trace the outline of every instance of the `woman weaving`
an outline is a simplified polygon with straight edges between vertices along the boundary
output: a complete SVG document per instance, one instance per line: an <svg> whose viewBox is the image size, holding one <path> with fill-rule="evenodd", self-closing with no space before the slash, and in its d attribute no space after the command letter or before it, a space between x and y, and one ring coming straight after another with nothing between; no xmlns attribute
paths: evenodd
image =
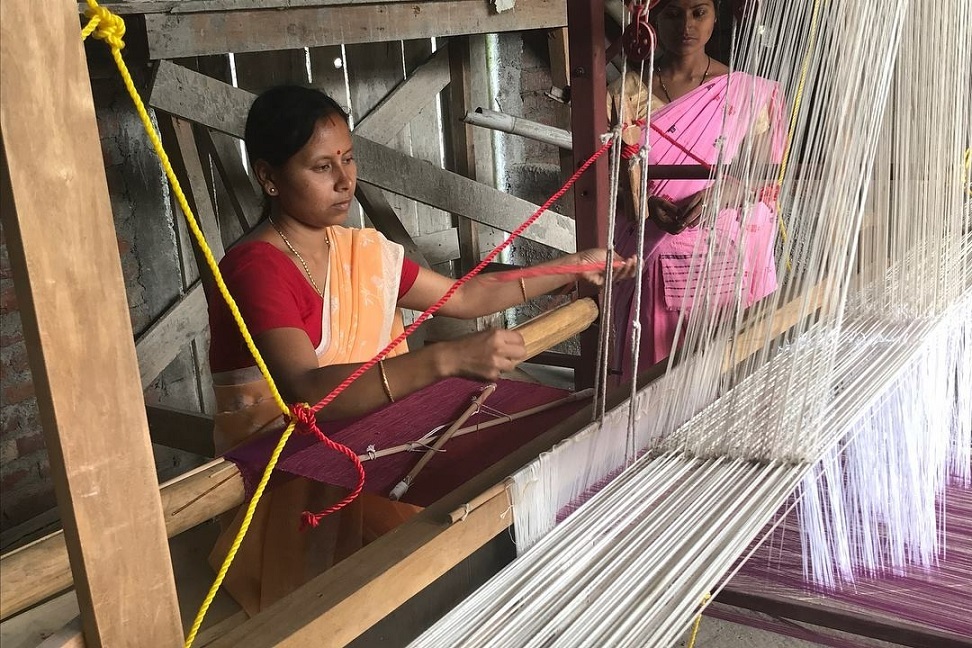
<svg viewBox="0 0 972 648"><path fill-rule="evenodd" d="M614 322L618 322L619 372L625 378L665 359L674 347L681 311L690 313L702 273L700 260L708 253L712 261L703 291L719 304L748 306L776 290L774 190L747 191L727 175L716 193L715 180L649 180L647 225L643 246L645 258L641 314L642 331L639 367L635 368L625 350L630 343L634 316L632 285L619 285L614 306ZM652 10L658 41L658 57L650 94L634 72L613 88L608 100L615 117L623 110L627 125L623 136L631 151L645 142L643 120L650 105L647 164L713 166L721 162L732 163L745 156L768 163L780 160L784 141L783 112L776 84L741 72L732 72L705 52L716 23L717 8L713 0L667 0ZM638 195L636 190L623 193L622 206L630 218L618 220L615 237L617 251L624 256L634 254L639 244L637 222ZM638 187L640 165L634 157L628 187ZM721 201L715 218L702 218L712 198Z"/></svg>
<svg viewBox="0 0 972 648"><path fill-rule="evenodd" d="M318 402L362 363L369 360L403 331L399 307L425 311L450 288L452 280L420 267L404 257L403 249L374 230L343 228L354 193L357 175L347 117L337 103L319 91L293 86L270 89L254 101L247 119L245 141L254 173L268 200L264 220L227 253L219 266L282 396L290 402ZM367 494L311 531L298 532L300 511L325 507L343 496L337 489L298 478L278 485L262 499L241 550L224 584L246 611L253 614L360 547L363 542L392 528L416 511L412 507ZM321 417L335 419L365 414L447 377L459 376L492 381L524 359L523 337L515 331L491 330L409 352L404 343L321 411ZM211 363L218 411L214 433L217 452L222 452L256 434L281 426L283 421L223 301L211 298ZM600 284L604 273L592 272L579 275L559 274L503 283L477 277L464 285L438 313L468 319L499 311L580 279ZM590 250L560 260L556 263L605 263L605 250ZM222 535L210 559L217 565L240 523L238 518ZM632 276L632 259L621 267L619 278Z"/></svg>

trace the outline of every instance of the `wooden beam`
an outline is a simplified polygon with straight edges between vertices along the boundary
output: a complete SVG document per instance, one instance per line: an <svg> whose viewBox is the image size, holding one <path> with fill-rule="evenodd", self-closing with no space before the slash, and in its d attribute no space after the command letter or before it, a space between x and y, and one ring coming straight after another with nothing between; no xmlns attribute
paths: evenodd
<svg viewBox="0 0 972 648"><path fill-rule="evenodd" d="M451 213L456 213L503 231L511 231L536 209L535 205L398 152L362 137L355 136L355 152L359 168L359 180ZM153 107L238 137L242 137L246 112L253 98L251 94L174 64L160 62L149 100ZM547 210L523 236L567 253L575 251L574 226L573 220Z"/></svg>
<svg viewBox="0 0 972 648"><path fill-rule="evenodd" d="M135 344L138 360L141 389L148 387L155 379L175 358L180 352L182 348L203 333L208 325L208 311L205 293L201 282L197 282L188 292L181 297L154 322L138 339Z"/></svg>
<svg viewBox="0 0 972 648"><path fill-rule="evenodd" d="M251 230L257 223L262 212L261 193L253 178L247 174L244 161L241 156L238 139L219 132L214 132L204 127L200 132L200 138L204 149L208 154L222 183L236 219L237 227L233 227L233 233L241 236ZM221 226L224 234L224 245L231 244L237 240L237 236L226 237L228 218L224 216Z"/></svg>
<svg viewBox="0 0 972 648"><path fill-rule="evenodd" d="M45 4L43 20L24 20L36 7L28 0L5 0L0 7L0 132L3 149L0 184L3 221L53 481L78 594L86 644L91 647L130 645L133 630L157 646L182 646L182 628L139 381L131 326L103 164L99 163L101 148L75 4L67 0ZM59 215L54 228L51 214Z"/></svg>
<svg viewBox="0 0 972 648"><path fill-rule="evenodd" d="M395 193L504 231L511 231L538 208L531 203L403 154L363 138L355 138L355 155L359 165L359 179ZM554 212L547 211L523 234L524 238L536 241L561 251L570 252L575 251L574 224L572 220Z"/></svg>
<svg viewBox="0 0 972 648"><path fill-rule="evenodd" d="M433 266L455 260L459 258L458 234L456 228L451 228L415 238L415 242L430 264Z"/></svg>
<svg viewBox="0 0 972 648"><path fill-rule="evenodd" d="M590 423L593 409L589 405L514 452L424 510L392 533L384 535L240 626L211 643L206 648L227 648L243 644L255 648L274 646L344 646L415 594L512 524L507 497L497 485L545 451ZM500 492L478 508L474 508L463 522L449 524L452 512L486 492ZM608 407L616 407L628 397L630 390L626 387L609 392ZM662 375L666 367L663 363L638 379L640 388Z"/></svg>
<svg viewBox="0 0 972 648"><path fill-rule="evenodd" d="M233 462L217 459L164 484L156 490L151 499L161 503L167 536L171 537L210 519L242 503L244 496L243 480L238 470ZM74 582L63 531L59 531L0 557L0 568L4 576L0 580L0 619L6 619L48 597L70 588ZM114 528L115 522L109 520L105 522L106 528ZM177 615L172 626L182 629ZM134 596L145 606L146 596ZM137 509L146 502L138 501L139 506L132 505L128 508ZM154 469L147 473L154 477ZM181 646L181 631L178 642Z"/></svg>
<svg viewBox="0 0 972 648"><path fill-rule="evenodd" d="M216 454L212 434L214 424L212 416L160 405L147 405L146 410L150 434L153 443L211 458Z"/></svg>
<svg viewBox="0 0 972 648"><path fill-rule="evenodd" d="M130 2L119 2L98 3L104 7L120 15L175 14L266 9L281 9L299 7L330 7L375 4L377 0L134 0ZM382 4L411 3L415 0L381 0ZM88 6L83 1L77 5L79 14L84 14Z"/></svg>
<svg viewBox="0 0 972 648"><path fill-rule="evenodd" d="M449 84L450 77L449 62L449 44L434 53L429 60L414 70L356 124L355 134L383 144L388 144L424 108L434 101L436 96Z"/></svg>
<svg viewBox="0 0 972 648"><path fill-rule="evenodd" d="M568 32L571 98L571 125L574 169L578 168L602 145L599 137L609 129L606 105L606 58L604 44L605 30L604 0L567 0L569 28ZM609 198L608 175L608 156L603 156L573 187L574 213L577 222L576 243L578 249L604 247L613 232L607 232L607 219ZM581 335L582 364L575 373L575 384L578 389L593 386L599 333L595 327Z"/></svg>
<svg viewBox="0 0 972 648"><path fill-rule="evenodd" d="M147 14L145 18L149 55L153 59L170 59L233 52L262 51L435 37L552 28L564 25L566 21L565 0L534 0L518 3L515 9L497 14L485 0L421 0L407 3L381 3L351 6L313 7L287 7L269 11L260 9L254 10L171 14Z"/></svg>
<svg viewBox="0 0 972 648"><path fill-rule="evenodd" d="M356 186L355 197L375 227L390 240L403 246L406 256L423 267L429 268L430 264L403 224L392 206L388 202L380 188L359 180Z"/></svg>
<svg viewBox="0 0 972 648"><path fill-rule="evenodd" d="M449 57L450 80L449 89L448 115L451 150L451 170L460 176L476 180L476 160L473 134L470 127L462 118L471 107L471 91L472 77L470 59L470 44L469 37L458 37L453 40ZM465 274L480 262L480 247L478 226L475 222L461 214L456 213L452 216L458 229L460 252L460 273Z"/></svg>

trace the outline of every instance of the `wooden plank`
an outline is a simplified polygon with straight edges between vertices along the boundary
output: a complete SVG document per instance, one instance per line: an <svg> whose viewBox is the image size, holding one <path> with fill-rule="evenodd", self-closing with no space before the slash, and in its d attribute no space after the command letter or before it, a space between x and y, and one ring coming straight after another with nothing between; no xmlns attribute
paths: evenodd
<svg viewBox="0 0 972 648"><path fill-rule="evenodd" d="M214 425L212 416L161 405L147 405L146 410L149 429L153 443L190 452L205 457L214 457L215 451L212 434Z"/></svg>
<svg viewBox="0 0 972 648"><path fill-rule="evenodd" d="M415 238L414 241L432 266L452 261L459 258L459 252L458 235L455 227Z"/></svg>
<svg viewBox="0 0 972 648"><path fill-rule="evenodd" d="M450 36L552 28L566 25L565 0L534 0L518 3L514 9L496 14L485 0L426 0L414 2L307 8L283 8L271 11L264 10L179 14L151 14L145 16L149 56L153 59L168 59L220 53L276 50Z"/></svg>
<svg viewBox="0 0 972 648"><path fill-rule="evenodd" d="M138 367L142 389L146 388L172 361L178 355L182 348L203 333L208 325L208 311L205 293L201 282L197 282L190 290L181 297L154 322L138 339L135 345L138 358Z"/></svg>
<svg viewBox="0 0 972 648"><path fill-rule="evenodd" d="M416 68L375 106L355 128L356 134L367 138L382 144L387 144L425 108L434 104L434 99L450 82L448 46L439 49L427 62Z"/></svg>
<svg viewBox="0 0 972 648"><path fill-rule="evenodd" d="M579 168L601 145L600 139L607 123L606 94L607 90L604 32L605 15L603 3L592 3L587 0L567 0L569 27L568 35L571 97L571 126L573 150L573 168ZM585 175L578 180L573 189L574 215L577 223L576 236L577 249L604 247L613 232L607 232L607 220L609 201L608 156L602 156ZM593 328L580 335L582 363L575 373L575 386L579 389L594 385L595 366L600 333ZM582 286L582 294L593 294L594 288Z"/></svg>
<svg viewBox="0 0 972 648"><path fill-rule="evenodd" d="M244 234L250 231L258 222L263 211L262 194L252 177L246 171L239 146L239 140L231 136L218 132L212 132L208 129L200 129L200 139L213 164L223 188L230 210L235 219L228 213L219 213L224 246L232 245Z"/></svg>
<svg viewBox="0 0 972 648"><path fill-rule="evenodd" d="M355 153L359 168L359 180L437 208L462 215L499 230L512 231L537 208L532 204L393 150L356 135ZM251 94L174 64L160 62L148 103L154 107L238 137L242 136L246 111L252 100ZM567 253L576 250L573 220L547 210L523 236Z"/></svg>
<svg viewBox="0 0 972 648"><path fill-rule="evenodd" d="M39 644L36 648L86 648L86 643L82 631L82 626L80 617L76 617Z"/></svg>
<svg viewBox="0 0 972 648"><path fill-rule="evenodd" d="M401 87L404 81L403 44L399 41L350 45L345 47L350 98L354 127L356 131L362 126L367 130L378 123L372 117L377 106L397 87ZM417 231L417 212L415 202L396 195L384 197L408 233ZM411 154L411 138L407 119L398 119L393 133L384 138L387 145L404 154Z"/></svg>
<svg viewBox="0 0 972 648"><path fill-rule="evenodd" d="M430 264L399 218L395 210L386 198L380 188L365 182L359 181L356 186L355 196L372 223L380 232L390 240L403 246L406 256L425 268L429 268Z"/></svg>
<svg viewBox="0 0 972 648"><path fill-rule="evenodd" d="M175 171L191 209L211 251L217 261L222 258L225 251L212 197L209 192L207 179L191 122L171 116L160 115L158 121L160 132ZM179 259L182 276L182 290L187 290L203 276L208 283L212 277L201 248L189 231L188 225L181 208L173 195L172 202L176 216L175 231L180 252ZM198 399L199 410L211 411L215 410L215 399L211 385L211 374L208 357L208 340L204 332L190 342L191 361L193 368L192 380Z"/></svg>
<svg viewBox="0 0 972 648"><path fill-rule="evenodd" d="M0 5L0 130L3 152L0 186L5 239L11 262L46 445L79 600L86 644L93 647L130 645L133 629L157 646L182 646L181 620L155 476L155 469L139 384L133 338L104 168L99 162L101 147L74 2L45 3L43 20L22 20L36 8L29 0L7 0ZM53 236L50 214L60 215Z"/></svg>
<svg viewBox="0 0 972 648"><path fill-rule="evenodd" d="M100 5L120 15L140 15L160 13L189 13L231 11L258 9L276 9L298 7L327 7L375 4L376 0L135 0L131 2L118 2L100 3ZM415 0L382 0L382 4L407 3ZM78 6L79 14L84 14L89 5L82 1Z"/></svg>
<svg viewBox="0 0 972 648"><path fill-rule="evenodd" d="M507 232L511 231L536 210L536 206L477 182L438 168L426 162L415 159L363 138L355 138L355 154L359 164L359 179L395 193L406 196L446 211L459 214L476 221ZM573 221L555 212L546 211L522 236L565 252L573 252L575 248Z"/></svg>
<svg viewBox="0 0 972 648"><path fill-rule="evenodd" d="M25 612L3 622L0 626L0 644L6 648L36 648L46 638L55 633L80 615L76 594L71 591L40 604Z"/></svg>
<svg viewBox="0 0 972 648"><path fill-rule="evenodd" d="M476 180L476 159L473 134L470 126L462 119L471 106L470 42L468 37L458 37L453 40L449 55L450 75L447 130L450 134L451 156L451 170L460 176ZM466 274L480 262L480 246L478 226L476 222L457 213L454 217L454 223L458 229L460 252L460 274Z"/></svg>

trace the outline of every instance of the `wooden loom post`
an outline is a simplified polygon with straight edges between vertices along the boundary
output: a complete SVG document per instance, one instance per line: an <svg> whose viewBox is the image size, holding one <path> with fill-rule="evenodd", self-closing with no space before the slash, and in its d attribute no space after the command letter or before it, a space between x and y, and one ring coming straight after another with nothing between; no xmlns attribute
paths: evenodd
<svg viewBox="0 0 972 648"><path fill-rule="evenodd" d="M571 128L573 135L573 152L574 168L580 167L602 144L601 135L607 130L605 49L604 44L604 0L567 0L571 103ZM581 250L593 247L604 247L607 243L607 219L609 202L608 161L604 155L574 186L574 208L576 249ZM581 361L575 376L575 385L578 389L593 386L598 342L598 327L593 327L581 335Z"/></svg>
<svg viewBox="0 0 972 648"><path fill-rule="evenodd" d="M2 136L2 214L52 474L77 591L86 646L125 646L148 636L156 647L182 645L181 621L141 392L137 362L103 166L90 162L101 150L75 2L45 3L42 17L28 0L6 0L0 9L0 95L0 132Z"/></svg>

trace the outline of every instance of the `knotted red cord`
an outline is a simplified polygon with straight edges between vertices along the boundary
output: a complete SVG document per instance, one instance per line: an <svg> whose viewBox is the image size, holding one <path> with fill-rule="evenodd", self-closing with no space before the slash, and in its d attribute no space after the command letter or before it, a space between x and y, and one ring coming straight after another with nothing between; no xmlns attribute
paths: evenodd
<svg viewBox="0 0 972 648"><path fill-rule="evenodd" d="M355 488L340 502L316 514L309 511L303 512L301 518L303 527L316 527L322 518L341 509L353 501L362 491L365 479L365 471L356 453L346 446L329 439L318 427L315 414L326 406L365 373L386 357L388 353L408 337L425 321L441 308L457 291L460 287L477 275L571 188L587 169L612 147L613 140L609 139L566 181L562 187L511 233L508 238L495 248L471 271L455 281L446 293L434 304L425 311L400 335L393 340L380 352L353 372L318 403L312 407L297 405L292 408L292 417L304 431L313 433L330 448L339 451L351 459L358 474L358 482Z"/></svg>

